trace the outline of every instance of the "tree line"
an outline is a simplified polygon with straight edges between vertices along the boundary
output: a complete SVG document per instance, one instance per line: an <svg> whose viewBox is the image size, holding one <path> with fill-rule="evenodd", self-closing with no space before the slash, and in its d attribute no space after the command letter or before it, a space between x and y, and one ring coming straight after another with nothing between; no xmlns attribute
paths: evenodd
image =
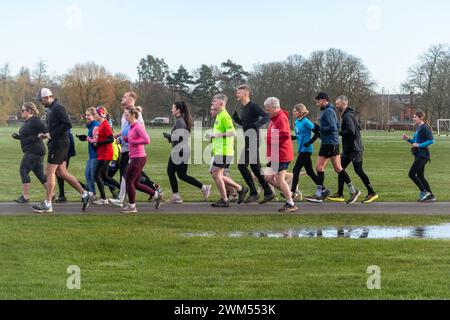
<svg viewBox="0 0 450 320"><path fill-rule="evenodd" d="M332 98L343 94L348 96L361 121L379 119L380 110L375 91L376 84L371 77L369 70L360 59L341 50L331 49L312 52L309 57L294 54L283 61L255 64L252 70L246 70L236 62L228 60L218 65L202 65L191 72L182 65L172 72L163 58L147 55L140 60L137 67L138 80L132 82L126 74L114 74L94 62L90 62L76 65L63 75L49 76L47 63L40 58L32 70L23 66L17 75L12 75L8 63L0 67L0 121L4 121L7 115L17 114L24 102L33 100L40 87L49 87L75 117L82 115L87 108L105 104L115 121L120 121L121 112L120 101L123 93L128 90L137 91L139 98L138 103L144 107L144 117L147 121L157 116L169 116L172 103L177 100L184 100L190 105L196 119L208 121L211 97L217 93L224 93L230 98L229 111L240 108L234 100L235 88L241 84L249 84L253 91L253 100L261 106L267 97L274 96L280 98L283 108L290 110L294 104L301 102L309 106L313 120L319 115L314 105L314 97L318 91L327 91ZM446 45L437 45L432 47L418 58L418 63L410 68L402 89L406 93L413 92L417 97L417 105L429 115L432 121L439 118L450 118L450 47Z"/></svg>

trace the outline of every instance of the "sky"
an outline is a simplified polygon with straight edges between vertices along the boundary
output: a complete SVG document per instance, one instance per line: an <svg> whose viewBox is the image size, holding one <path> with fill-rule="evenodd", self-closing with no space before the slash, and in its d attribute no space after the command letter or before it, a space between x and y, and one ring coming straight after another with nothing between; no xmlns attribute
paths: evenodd
<svg viewBox="0 0 450 320"><path fill-rule="evenodd" d="M229 0L225 1L189 0L142 1L138 0L81 0L65 1L45 0L35 1L18 0L1 2L0 37L0 66L9 63L13 74L18 72L23 65L32 69L40 58L47 62L50 74L63 74L76 64L93 61L114 73L125 73L134 81L137 77L137 66L140 60L148 54L164 59L174 72L182 63L191 72L202 64L219 65L228 59L240 64L249 72L255 64L285 60L289 55L298 54L307 58L312 51L337 48L360 58L368 68L380 91L383 87L393 93L398 91L402 82L406 81L408 68L417 63L418 56L435 44L450 44L450 2L446 0L370 0L313 1L293 0Z"/></svg>

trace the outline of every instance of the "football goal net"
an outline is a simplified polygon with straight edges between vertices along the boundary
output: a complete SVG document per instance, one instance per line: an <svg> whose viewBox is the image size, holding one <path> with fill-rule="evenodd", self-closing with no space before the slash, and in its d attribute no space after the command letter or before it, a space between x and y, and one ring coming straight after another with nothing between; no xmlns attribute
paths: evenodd
<svg viewBox="0 0 450 320"><path fill-rule="evenodd" d="M450 119L439 119L438 118L437 123L438 136L449 136L450 134Z"/></svg>

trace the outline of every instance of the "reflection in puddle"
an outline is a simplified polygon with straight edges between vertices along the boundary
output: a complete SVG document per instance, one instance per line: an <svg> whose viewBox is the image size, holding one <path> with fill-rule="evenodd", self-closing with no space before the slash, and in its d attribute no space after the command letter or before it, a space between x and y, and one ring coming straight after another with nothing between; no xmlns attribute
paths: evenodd
<svg viewBox="0 0 450 320"><path fill-rule="evenodd" d="M235 238L249 237L264 238L337 238L360 239L393 239L400 238L423 239L450 239L450 224L443 225L419 227L379 227L375 226L371 227L345 228L325 228L317 230L312 229L290 230L283 232L263 231L265 232L232 232L225 235L226 237ZM203 233L186 233L182 236L189 237L216 237L224 235L211 232L205 232Z"/></svg>

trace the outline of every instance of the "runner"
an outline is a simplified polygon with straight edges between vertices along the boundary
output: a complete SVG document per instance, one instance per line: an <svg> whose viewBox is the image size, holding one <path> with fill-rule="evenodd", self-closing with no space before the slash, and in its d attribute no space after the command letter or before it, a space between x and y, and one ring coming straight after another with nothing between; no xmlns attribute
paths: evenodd
<svg viewBox="0 0 450 320"><path fill-rule="evenodd" d="M261 168L259 156L260 138L260 134L259 129L270 121L270 116L255 103L250 100L251 90L247 85L242 85L237 88L236 95L236 99L241 105L240 117L236 110L232 116L235 123L242 126L244 133L245 148L241 154L238 165L239 170L250 190L250 195L243 203L253 203L259 201L259 196L253 180L252 175L248 167L249 165L251 170L258 180L264 191L265 202L271 201L276 197L261 173Z"/></svg>
<svg viewBox="0 0 450 320"><path fill-rule="evenodd" d="M121 185L112 178L107 175L110 161L113 159L113 148L112 144L114 140L113 132L107 120L108 117L106 109L102 106L96 108L94 118L100 125L93 131L93 138L88 137L87 140L94 148L97 148L97 164L95 168L94 178L99 190L100 195L100 199L94 200L92 204L99 205L107 205L109 202L106 197L104 186L106 181L111 186L115 186L118 190Z"/></svg>
<svg viewBox="0 0 450 320"><path fill-rule="evenodd" d="M226 95L222 94L219 94L213 97L212 105L215 111L216 117L213 132L214 133L206 135L208 140L213 139L212 146L212 151L213 159L210 171L221 196L221 199L211 205L214 207L230 207L230 201L228 197L226 186L230 186L236 189L239 197L238 204L241 204L245 199L246 194L249 192L249 189L238 184L229 177L224 175L224 171L229 168L233 160L234 154L234 138L236 134L232 119L226 109L226 104L228 99Z"/></svg>
<svg viewBox="0 0 450 320"><path fill-rule="evenodd" d="M143 125L138 122L139 117L141 114L136 107L130 107L126 109L125 114L127 120L130 125L129 133L123 137L124 141L128 144L130 161L125 175L126 187L129 200L129 204L120 213L137 213L136 202L136 188L138 187L151 195L152 195L156 192L144 185L140 184L140 180L141 172L147 161L144 145L150 144L150 139Z"/></svg>
<svg viewBox="0 0 450 320"><path fill-rule="evenodd" d="M320 108L321 112L320 123L320 128L321 146L316 168L318 179L317 189L315 195L305 198L307 201L315 203L322 203L326 197L330 196L330 191L324 187L325 173L325 169L328 162L331 159L334 169L344 181L347 185L350 193L350 199L347 203L352 204L357 200L361 193L353 185L350 178L345 170L342 168L339 150L339 125L334 106L330 103L330 99L326 93L322 92L316 96L316 106Z"/></svg>
<svg viewBox="0 0 450 320"><path fill-rule="evenodd" d="M293 171L293 178L291 191L294 199L297 197L297 190L300 173L303 167L305 168L307 174L317 186L319 184L317 175L313 168L311 157L314 150L311 141L312 137L311 136L314 131L316 126L307 118L309 111L304 104L298 104L293 107L293 115L295 119L295 136L291 136L293 140L297 140L298 146L298 156Z"/></svg>
<svg viewBox="0 0 450 320"><path fill-rule="evenodd" d="M336 108L341 114L342 121L341 122L341 129L340 134L342 137L343 152L341 155L341 160L343 169L346 169L350 163L352 163L356 174L360 177L368 191L368 194L362 202L362 203L367 204L377 200L379 197L374 190L367 175L363 169L363 153L364 149L361 138L360 127L356 119L356 117L352 108L348 107L348 98L345 96L339 96L336 101ZM344 181L342 176L339 176L338 183L338 192L328 197L328 200L336 202L344 202L345 200L343 195L344 187Z"/></svg>
<svg viewBox="0 0 450 320"><path fill-rule="evenodd" d="M167 202L170 203L181 204L183 201L179 193L178 181L176 175L181 180L201 190L203 194L203 200L207 201L211 192L211 185L205 185L194 178L187 175L188 165L191 151L189 147L189 141L192 124L192 119L190 111L185 102L176 102L172 107L171 111L176 120L173 128L170 134L166 133L163 134L166 139L172 144L172 149L167 168L167 172L171 186L172 192L172 198Z"/></svg>
<svg viewBox="0 0 450 320"><path fill-rule="evenodd" d="M289 117L287 112L281 109L279 98L271 97L264 102L265 109L270 117L270 122L267 133L267 158L269 162L268 166L272 169L272 173L265 176L266 181L281 191L286 201L282 208L277 211L281 212L294 212L298 210L292 198L289 186L285 180L286 173L290 163L294 159L289 120Z"/></svg>
<svg viewBox="0 0 450 320"><path fill-rule="evenodd" d="M414 124L417 128L415 133L413 139L409 139L406 134L401 135L404 140L413 145L411 151L415 158L414 162L410 169L409 174L410 179L416 184L420 191L418 202L432 202L436 201L436 197L432 193L430 186L424 175L425 170L425 166L430 160L430 155L429 146L435 143L433 136L431 127L426 121L425 113L419 111L414 114L413 118Z"/></svg>
<svg viewBox="0 0 450 320"><path fill-rule="evenodd" d="M32 207L33 211L39 213L53 213L52 199L55 187L55 179L57 175L65 180L75 189L79 192L82 200L82 211L86 211L89 205L89 194L71 174L67 171L65 161L68 153L69 145L69 140L67 134L67 130L71 129L72 125L66 110L53 96L52 92L47 87L39 91L37 99L45 106L49 108L50 112L47 118L47 125L49 132L44 134L42 132L38 137L48 139L48 162L46 170L47 184L47 190L46 201Z"/></svg>
<svg viewBox="0 0 450 320"><path fill-rule="evenodd" d="M46 151L42 139L38 138L39 133L47 133L47 128L44 122L38 117L39 112L36 106L32 103L25 103L21 109L21 113L24 123L20 129L19 134L13 133L12 137L17 140L20 140L22 152L24 153L20 166L20 173L22 184L22 195L14 201L21 204L29 203L31 179L29 173L32 171L45 189L47 180L43 168L43 162Z"/></svg>

